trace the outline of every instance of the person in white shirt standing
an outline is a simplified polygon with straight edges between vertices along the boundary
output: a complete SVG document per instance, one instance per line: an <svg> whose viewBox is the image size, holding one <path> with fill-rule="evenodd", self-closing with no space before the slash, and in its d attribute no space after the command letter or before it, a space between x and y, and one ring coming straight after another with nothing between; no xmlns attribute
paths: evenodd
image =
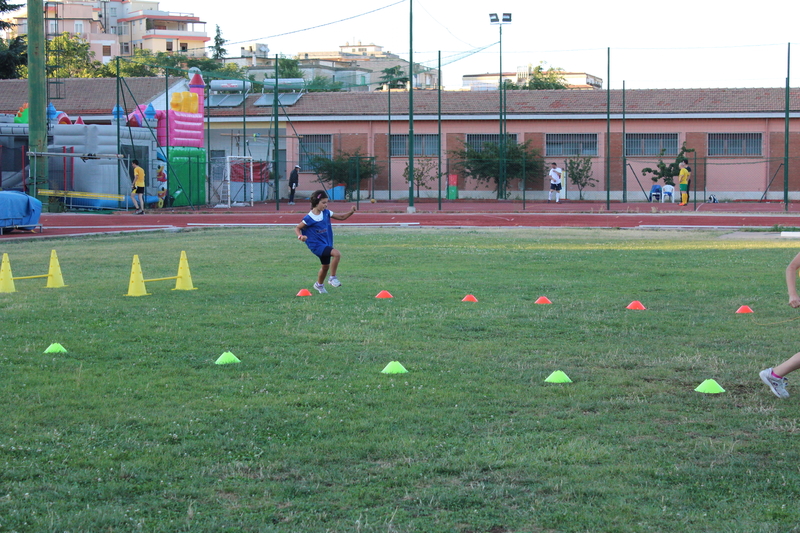
<svg viewBox="0 0 800 533"><path fill-rule="evenodd" d="M555 190L555 199L556 203L560 203L559 202L560 191L562 190L562 169L558 167L556 162L551 163L551 168L549 172L550 184L550 190L548 194L548 202L550 202L552 198L552 194Z"/></svg>

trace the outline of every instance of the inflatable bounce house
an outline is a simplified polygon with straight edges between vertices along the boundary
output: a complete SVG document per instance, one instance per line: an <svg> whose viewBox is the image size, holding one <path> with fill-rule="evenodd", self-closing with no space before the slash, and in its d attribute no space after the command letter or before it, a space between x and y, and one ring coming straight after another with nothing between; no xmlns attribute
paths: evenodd
<svg viewBox="0 0 800 533"><path fill-rule="evenodd" d="M133 206L130 197L133 170L129 162L135 158L146 172L146 205L151 206L196 206L206 203L206 157L203 113L205 83L198 69L191 69L189 91L172 93L168 107L166 97L161 100L161 105L168 109L158 109L152 104L140 105L128 113L118 106L112 111L112 125L84 124L80 117L73 123L65 113L57 111L50 103L48 110L52 143L48 147L49 153L63 153L64 157L49 157L49 179L50 195L63 201L66 207L85 208L129 208ZM14 123L27 123L27 109L21 109Z"/></svg>

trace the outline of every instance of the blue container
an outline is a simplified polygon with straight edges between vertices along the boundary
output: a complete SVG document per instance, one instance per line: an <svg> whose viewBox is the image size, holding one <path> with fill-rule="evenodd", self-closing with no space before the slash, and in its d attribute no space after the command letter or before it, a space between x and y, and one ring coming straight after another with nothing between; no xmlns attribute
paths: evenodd
<svg viewBox="0 0 800 533"><path fill-rule="evenodd" d="M328 193L330 200L335 201L343 201L345 198L345 186L336 186L330 189Z"/></svg>

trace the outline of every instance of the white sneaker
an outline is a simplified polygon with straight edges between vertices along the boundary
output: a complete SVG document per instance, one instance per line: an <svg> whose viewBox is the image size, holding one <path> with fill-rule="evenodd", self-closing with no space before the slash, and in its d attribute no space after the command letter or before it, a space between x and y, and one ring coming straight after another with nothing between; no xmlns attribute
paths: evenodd
<svg viewBox="0 0 800 533"><path fill-rule="evenodd" d="M341 283L338 279L338 278L334 276L330 276L328 280L328 283L333 287L340 287Z"/></svg>
<svg viewBox="0 0 800 533"><path fill-rule="evenodd" d="M327 293L326 289L325 289L323 284L320 284L315 282L314 284L314 288L321 294L323 294Z"/></svg>
<svg viewBox="0 0 800 533"><path fill-rule="evenodd" d="M783 377L781 378L777 378L772 375L772 368L768 368L760 372L759 375L762 381L769 386L772 392L779 398L788 398L789 394L785 387L788 382L787 378Z"/></svg>

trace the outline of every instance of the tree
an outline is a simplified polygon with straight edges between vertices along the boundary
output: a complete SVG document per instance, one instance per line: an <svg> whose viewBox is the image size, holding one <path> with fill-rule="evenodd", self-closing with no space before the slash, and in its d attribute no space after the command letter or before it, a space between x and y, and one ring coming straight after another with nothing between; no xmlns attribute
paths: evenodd
<svg viewBox="0 0 800 533"><path fill-rule="evenodd" d="M94 59L94 52L90 51L88 42L80 37L65 32L47 41L47 67L49 76L59 78L91 78L100 77L100 72L103 66L101 62ZM21 77L28 77L27 66L20 66Z"/></svg>
<svg viewBox="0 0 800 533"><path fill-rule="evenodd" d="M302 71L299 67L299 60L282 57L278 57L278 69L277 76L279 79L294 78L304 78L304 75ZM275 73L273 69L266 77L268 79L275 79Z"/></svg>
<svg viewBox="0 0 800 533"><path fill-rule="evenodd" d="M220 29L219 25L216 25L216 33L214 39L214 44L212 48L212 59L216 60L220 60L224 58L228 51L224 48L224 44L228 41L222 38Z"/></svg>
<svg viewBox="0 0 800 533"><path fill-rule="evenodd" d="M8 40L0 39L0 79L16 79L21 77L20 72L22 68L27 66L27 44L25 36L20 36Z"/></svg>
<svg viewBox="0 0 800 533"><path fill-rule="evenodd" d="M391 67L381 70L384 74L381 78L381 83L388 85L389 88L397 88L401 89L405 88L408 82L408 77L403 75L403 67L398 65L398 66Z"/></svg>
<svg viewBox="0 0 800 533"><path fill-rule="evenodd" d="M507 183L500 184L499 169L502 156L499 143L485 142L479 150L463 142L463 149L450 152L456 161L455 166L466 177L475 179L479 181L493 183L500 200L502 190L507 190ZM513 179L524 180L529 186L537 187L542 185L544 170L544 164L541 156L537 150L530 148L530 141L526 141L523 145L512 142L505 142L505 156L506 182Z"/></svg>
<svg viewBox="0 0 800 533"><path fill-rule="evenodd" d="M439 177L438 168L438 160L430 158L423 158L419 159L415 159L414 168L414 184L417 190L417 196L419 198L420 188L423 187L430 190L429 182L438 178ZM408 162L403 172L403 176L408 183L409 178L409 173Z"/></svg>
<svg viewBox="0 0 800 533"><path fill-rule="evenodd" d="M642 175L653 174L651 178L653 182L657 182L662 179L665 185L675 185L674 178L678 176L680 172L679 163L684 159L686 153L695 152L695 149L686 148L685 142L684 142L674 162L670 163L666 163L662 160L667 149L662 149L659 155L659 159L655 169L648 167L642 169Z"/></svg>
<svg viewBox="0 0 800 533"><path fill-rule="evenodd" d="M551 67L545 68L545 62L539 62L541 63L532 69L531 68L529 81L521 85L517 85L507 80L504 88L512 90L534 90L557 89L567 89L567 84L563 76L563 69Z"/></svg>
<svg viewBox="0 0 800 533"><path fill-rule="evenodd" d="M567 176L570 180L579 190L579 199L583 201L583 189L586 187L595 187L595 183L599 181L592 177L592 159L587 156L580 156L566 159L566 168Z"/></svg>
<svg viewBox="0 0 800 533"><path fill-rule="evenodd" d="M8 12L14 11L25 5L23 4L8 4L7 0L0 0L0 14ZM14 28L14 24L1 20L0 21L0 30L10 30Z"/></svg>
<svg viewBox="0 0 800 533"><path fill-rule="evenodd" d="M315 76L314 79L306 84L306 90L309 92L338 92L342 90L343 84L342 82L334 81L330 78L322 76Z"/></svg>
<svg viewBox="0 0 800 533"><path fill-rule="evenodd" d="M194 67L199 68L203 73L204 77L214 77L226 79L242 79L245 70L232 63L224 65L219 61L204 57L194 58L187 58L182 55L163 52L155 54L148 50L136 49L133 57L119 58L119 75L123 77L150 77L166 75L188 77L188 69ZM99 73L100 77L115 77L117 73L117 61L114 60L102 67Z"/></svg>
<svg viewBox="0 0 800 533"><path fill-rule="evenodd" d="M318 180L329 188L340 185L345 185L345 190L349 196L357 189L359 180L364 180L377 175L380 169L376 164L374 158L361 155L359 149L352 153L340 151L332 158L325 155L316 155L310 158L310 166L318 175Z"/></svg>

